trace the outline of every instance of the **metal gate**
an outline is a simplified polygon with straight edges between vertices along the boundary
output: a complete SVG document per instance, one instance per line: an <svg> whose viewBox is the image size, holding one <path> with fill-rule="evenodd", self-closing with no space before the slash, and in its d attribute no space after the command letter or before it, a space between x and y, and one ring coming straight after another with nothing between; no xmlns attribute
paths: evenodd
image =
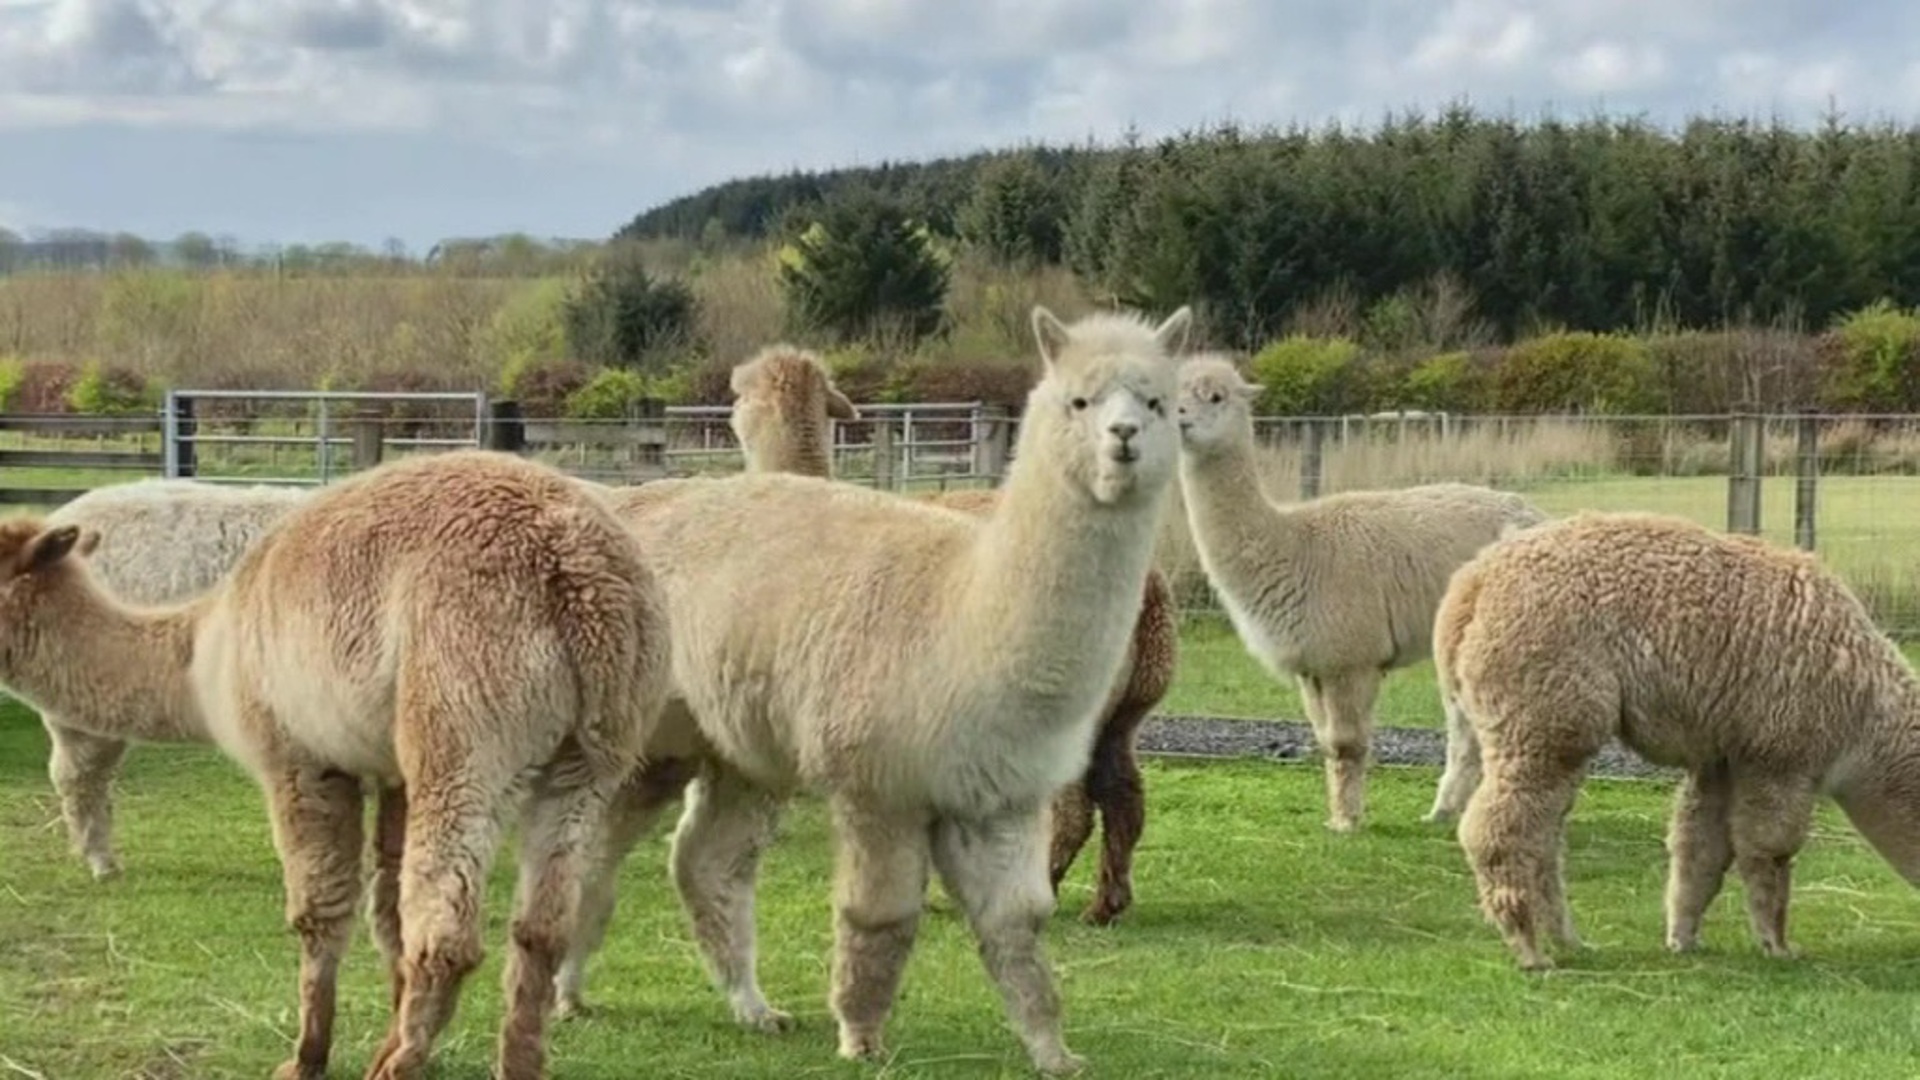
<svg viewBox="0 0 1920 1080"><path fill-rule="evenodd" d="M483 446L488 417L488 396L483 391L445 392L173 390L166 393L162 414L164 475L216 481L317 486L366 464L356 450L370 440L377 448L401 453Z"/></svg>

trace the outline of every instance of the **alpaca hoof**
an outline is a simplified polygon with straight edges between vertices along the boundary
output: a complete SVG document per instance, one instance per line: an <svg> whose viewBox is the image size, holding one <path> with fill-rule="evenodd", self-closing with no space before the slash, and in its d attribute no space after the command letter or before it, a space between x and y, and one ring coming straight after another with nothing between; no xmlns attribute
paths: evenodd
<svg viewBox="0 0 1920 1080"><path fill-rule="evenodd" d="M1087 925L1103 927L1111 925L1131 906L1130 898L1102 898L1089 905L1081 914L1081 921Z"/></svg>
<svg viewBox="0 0 1920 1080"><path fill-rule="evenodd" d="M325 1080L326 1068L324 1064L310 1066L297 1059L291 1059L278 1066L271 1075L273 1080Z"/></svg>
<svg viewBox="0 0 1920 1080"><path fill-rule="evenodd" d="M92 877L96 881L103 881L118 877L122 872L121 864L113 855L89 857L88 862Z"/></svg>
<svg viewBox="0 0 1920 1080"><path fill-rule="evenodd" d="M1359 830L1359 823L1357 819L1338 817L1332 817L1325 822L1325 826L1329 831L1339 834L1350 834Z"/></svg>
<svg viewBox="0 0 1920 1080"><path fill-rule="evenodd" d="M1691 936L1682 937L1670 934L1666 940L1666 947L1670 952L1683 955L1697 951L1699 945L1698 938Z"/></svg>
<svg viewBox="0 0 1920 1080"><path fill-rule="evenodd" d="M791 1030L795 1026L792 1014L763 1003L756 1007L735 1008L735 1017L738 1023L746 1029L764 1034L778 1034Z"/></svg>
<svg viewBox="0 0 1920 1080"><path fill-rule="evenodd" d="M1551 958L1541 953L1535 952L1530 955L1522 954L1517 957L1517 965L1522 972L1543 973L1555 969L1555 963Z"/></svg>
<svg viewBox="0 0 1920 1080"><path fill-rule="evenodd" d="M879 1032L857 1032L842 1029L839 1039L838 1053L841 1058L849 1060L871 1060L881 1057L885 1051Z"/></svg>
<svg viewBox="0 0 1920 1080"><path fill-rule="evenodd" d="M592 1014L592 1007L582 998L576 995L562 995L556 997L554 1008L554 1017L561 1021L577 1018L585 1018Z"/></svg>
<svg viewBox="0 0 1920 1080"><path fill-rule="evenodd" d="M1059 1048L1047 1053L1034 1055L1033 1064L1036 1071L1047 1076L1064 1076L1076 1074L1084 1068L1086 1063L1084 1058L1063 1048Z"/></svg>
<svg viewBox="0 0 1920 1080"><path fill-rule="evenodd" d="M1450 809L1435 807L1420 819L1424 822L1430 824L1446 824L1455 821L1457 817L1456 812Z"/></svg>
<svg viewBox="0 0 1920 1080"><path fill-rule="evenodd" d="M1761 945L1762 953L1771 959L1788 960L1797 958L1798 950L1791 946L1778 942L1766 942Z"/></svg>

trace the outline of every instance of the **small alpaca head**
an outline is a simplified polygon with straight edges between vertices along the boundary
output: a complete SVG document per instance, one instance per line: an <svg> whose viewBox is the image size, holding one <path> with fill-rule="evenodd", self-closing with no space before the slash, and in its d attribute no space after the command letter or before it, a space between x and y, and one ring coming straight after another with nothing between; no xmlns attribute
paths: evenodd
<svg viewBox="0 0 1920 1080"><path fill-rule="evenodd" d="M1045 307L1036 305L1031 318L1046 371L1031 393L1021 424L1033 433L1021 442L1036 441L1036 448L1099 503L1117 503L1136 490L1157 493L1171 479L1178 454L1178 436L1171 418L1177 387L1175 355L1183 349L1193 319L1190 307L1181 307L1156 327L1134 313L1095 313L1065 325Z"/></svg>
<svg viewBox="0 0 1920 1080"><path fill-rule="evenodd" d="M825 366L816 353L777 343L734 367L730 377L730 388L735 398L729 417L730 428L748 455L765 455L771 447L792 436L788 432L810 433L821 415L840 420L858 420L858 409L834 386ZM824 430L817 437L826 438Z"/></svg>
<svg viewBox="0 0 1920 1080"><path fill-rule="evenodd" d="M48 528L38 516L21 516L0 522L0 629L15 627L28 618L37 600L47 588L75 569L78 559L91 554L100 542L100 533L91 530L83 531L76 524Z"/></svg>
<svg viewBox="0 0 1920 1080"><path fill-rule="evenodd" d="M1214 353L1193 355L1182 368L1179 375L1178 420L1183 446L1191 451L1204 452L1215 449L1250 431L1253 403L1264 390L1263 386L1245 381L1227 356Z"/></svg>

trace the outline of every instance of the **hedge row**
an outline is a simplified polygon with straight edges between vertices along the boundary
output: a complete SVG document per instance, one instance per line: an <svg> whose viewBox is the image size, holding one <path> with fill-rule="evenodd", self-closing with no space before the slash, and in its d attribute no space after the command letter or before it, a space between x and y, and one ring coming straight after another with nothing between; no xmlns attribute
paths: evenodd
<svg viewBox="0 0 1920 1080"><path fill-rule="evenodd" d="M1848 315L1827 331L1810 335L1768 330L1689 331L1645 336L1557 331L1506 345L1451 352L1370 349L1349 338L1295 335L1272 342L1245 360L1248 376L1265 387L1257 411L1267 415L1324 415L1404 409L1511 414L1576 412L1620 414L1725 413L1744 400L1772 410L1813 405L1829 411L1920 413L1920 309L1904 310L1883 302ZM492 391L519 399L528 415L619 418L648 396L678 403L725 404L730 361L716 360L658 375L558 358L537 360L522 354L509 362ZM855 401L984 401L1018 408L1033 382L1036 367L1025 359L973 364L933 361L917 354L898 359L866 346L851 346L822 353L837 381ZM0 410L125 414L156 408L161 389L131 370L110 365L0 359ZM427 371L376 373L339 389L414 390L456 388Z"/></svg>

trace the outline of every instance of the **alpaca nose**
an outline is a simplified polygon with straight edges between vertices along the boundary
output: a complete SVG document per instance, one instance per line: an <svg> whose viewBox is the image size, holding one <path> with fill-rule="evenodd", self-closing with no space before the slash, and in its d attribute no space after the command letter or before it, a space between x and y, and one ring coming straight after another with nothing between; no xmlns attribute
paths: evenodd
<svg viewBox="0 0 1920 1080"><path fill-rule="evenodd" d="M1118 421L1109 425L1109 431L1124 442L1130 439L1139 432L1139 426L1136 422Z"/></svg>

